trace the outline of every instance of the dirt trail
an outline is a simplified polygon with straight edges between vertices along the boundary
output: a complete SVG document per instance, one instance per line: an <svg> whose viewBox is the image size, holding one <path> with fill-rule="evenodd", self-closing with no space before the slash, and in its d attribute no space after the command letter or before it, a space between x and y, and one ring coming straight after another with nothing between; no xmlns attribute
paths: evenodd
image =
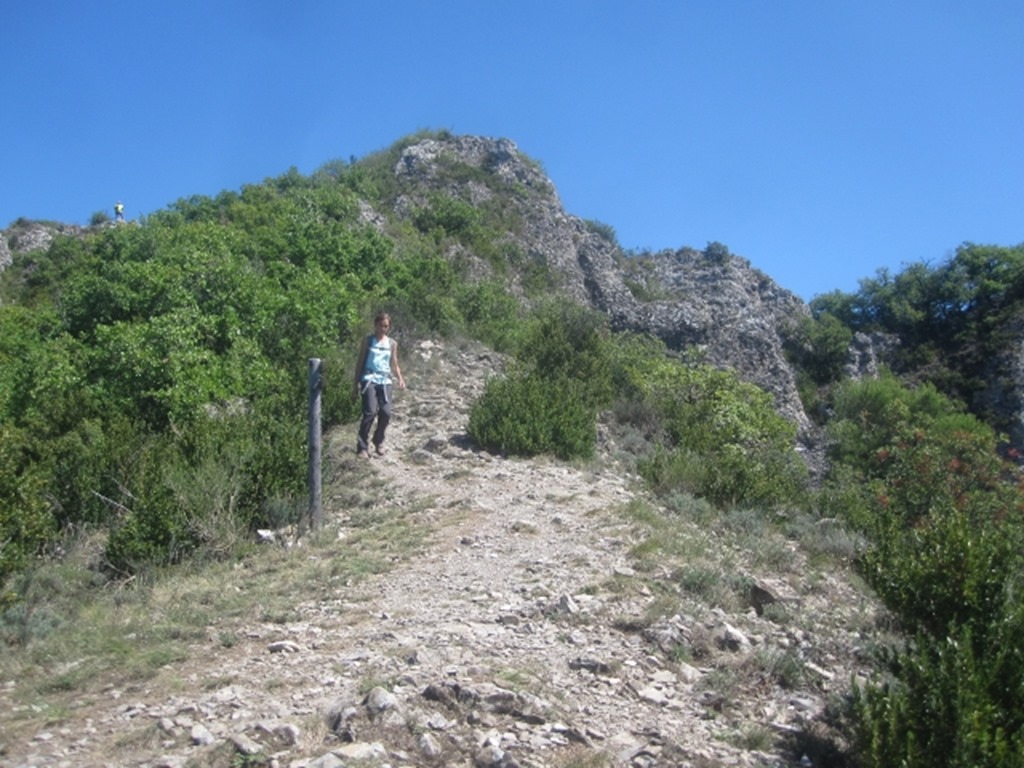
<svg viewBox="0 0 1024 768"><path fill-rule="evenodd" d="M465 433L468 410L489 376L501 371L501 360L486 349L420 342L402 350L409 388L397 395L385 456L364 460L354 456L354 426L327 436L328 481L324 493L327 527L346 537L349 510L340 503L358 477L383 486L379 508L403 510L409 522L429 531L427 543L414 557L398 556L388 571L335 590L332 597L296 602L293 619L282 625L252 618L230 648L211 642L168 673L178 682L109 693L63 725L36 734L24 743L9 742L0 766L162 766L267 765L315 768L345 765L402 766L661 766L788 765L775 744L767 753L722 736L744 721L795 728L823 706L812 692L794 705L794 694L769 685L751 699L735 702L735 719L722 719L721 698L706 681L710 670L670 661L651 634L635 630L653 599L631 570L631 528L615 513L638 494L636 481L608 459L582 468L547 460L506 459L473 449ZM681 643L687 634L745 619L760 631L755 644L791 643L793 635L749 616L727 617L713 611L706 617L663 623L661 630ZM216 762L225 749L235 762Z"/></svg>

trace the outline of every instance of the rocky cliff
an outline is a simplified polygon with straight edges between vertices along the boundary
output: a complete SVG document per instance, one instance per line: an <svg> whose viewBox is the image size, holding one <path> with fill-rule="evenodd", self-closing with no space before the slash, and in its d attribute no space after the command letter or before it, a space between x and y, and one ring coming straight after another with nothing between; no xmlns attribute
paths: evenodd
<svg viewBox="0 0 1024 768"><path fill-rule="evenodd" d="M773 394L779 411L798 426L802 444L814 445L814 431L797 393L795 374L783 351L783 331L809 311L803 301L717 243L701 251L685 248L629 258L602 228L565 212L552 181L508 139L454 137L445 139L428 139L407 147L393 169L403 188L393 212L405 217L431 193L441 192L479 205L495 196L494 184L514 187L517 194L504 194L520 225L507 239L532 262L545 264L558 278L559 288L565 295L607 314L616 330L652 331L675 350L699 350L704 360L719 367L729 368ZM470 167L480 172L475 174L449 172L452 167Z"/></svg>
<svg viewBox="0 0 1024 768"><path fill-rule="evenodd" d="M15 254L28 253L47 249L56 235L72 235L81 234L82 228L72 225L58 224L20 219L5 230L0 230L0 272L11 265Z"/></svg>

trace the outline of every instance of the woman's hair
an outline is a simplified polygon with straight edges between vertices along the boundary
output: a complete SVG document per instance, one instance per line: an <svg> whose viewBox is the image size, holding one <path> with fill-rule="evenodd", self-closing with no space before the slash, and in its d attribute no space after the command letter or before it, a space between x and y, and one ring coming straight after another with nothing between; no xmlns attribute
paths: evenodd
<svg viewBox="0 0 1024 768"><path fill-rule="evenodd" d="M374 321L375 325L385 320L390 321L390 317L388 313L384 312L380 312L375 316Z"/></svg>

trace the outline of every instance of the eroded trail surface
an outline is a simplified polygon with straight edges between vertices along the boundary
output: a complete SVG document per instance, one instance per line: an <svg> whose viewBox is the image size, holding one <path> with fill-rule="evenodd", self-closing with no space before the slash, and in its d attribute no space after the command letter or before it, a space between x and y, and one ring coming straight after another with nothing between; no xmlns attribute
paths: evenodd
<svg viewBox="0 0 1024 768"><path fill-rule="evenodd" d="M794 596L801 614L820 617L805 628L779 627L751 610L731 615L710 606L702 616L652 616L651 573L640 579L630 558L635 534L621 511L640 493L639 484L609 457L582 468L544 459L533 461L503 458L473 449L465 434L469 406L502 361L486 349L424 341L402 350L410 389L398 393L385 456L357 460L352 426L328 436L329 479L324 492L327 530L340 537L357 535L355 516L384 514L423 536L412 556L397 544L390 567L296 604L285 623L254 616L228 648L213 638L157 680L132 690L108 690L101 702L21 741L8 740L4 766L152 766L273 765L303 768L386 766L780 766L794 764L780 736L814 727L833 683L850 679L843 649L855 641L844 620L827 618L832 603L861 600L840 581ZM801 689L785 689L767 675L757 685L729 686L727 671L782 653L803 659L814 674L800 675ZM376 496L353 509L353 489L370 487ZM699 647L700 662L686 651Z"/></svg>

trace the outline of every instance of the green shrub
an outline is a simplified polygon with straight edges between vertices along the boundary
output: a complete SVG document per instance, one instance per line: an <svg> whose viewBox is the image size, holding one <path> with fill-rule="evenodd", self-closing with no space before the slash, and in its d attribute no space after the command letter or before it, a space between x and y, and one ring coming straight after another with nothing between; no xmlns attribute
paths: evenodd
<svg viewBox="0 0 1024 768"><path fill-rule="evenodd" d="M660 445L649 457L640 461L638 467L641 474L654 491L662 495L668 495L679 492L686 494L704 496L709 470L704 455L681 448L673 450Z"/></svg>
<svg viewBox="0 0 1024 768"><path fill-rule="evenodd" d="M890 607L913 628L921 628L940 638L953 626L983 626L999 607L1006 578L1018 563L1015 540L1024 499L1018 486L1006 482L1006 477L1016 473L996 456L993 438L966 432L945 433L935 426L931 431L918 430L898 435L890 447L879 451L876 471L882 475L872 483L877 498L865 532L872 544L862 557L861 566L868 579Z"/></svg>
<svg viewBox="0 0 1024 768"><path fill-rule="evenodd" d="M845 382L835 393L833 419L829 426L830 457L836 464L852 466L869 474L877 452L887 446L898 431L908 425L913 427L930 425L940 418L952 419L963 411L958 405L927 383L913 389L906 387L895 376L885 375L879 378ZM961 428L982 429L984 425L967 416L958 422Z"/></svg>
<svg viewBox="0 0 1024 768"><path fill-rule="evenodd" d="M44 494L46 479L38 466L32 463L26 434L12 426L0 424L0 612L9 598L2 590L8 578L22 569L57 532Z"/></svg>
<svg viewBox="0 0 1024 768"><path fill-rule="evenodd" d="M196 543L171 489L163 481L165 467L176 457L169 438L152 438L138 447L138 452L118 468L118 495L103 499L109 507L110 533L104 553L106 565L117 575L126 576L149 570L153 567L180 562L195 549Z"/></svg>
<svg viewBox="0 0 1024 768"><path fill-rule="evenodd" d="M853 338L853 332L840 320L830 313L824 312L814 317L807 317L798 322L785 339L787 354L801 372L807 375L815 385L824 385L840 380L849 357L849 351Z"/></svg>
<svg viewBox="0 0 1024 768"><path fill-rule="evenodd" d="M665 358L660 360L643 355L629 361L624 390L633 393L632 397L650 403L652 412L660 414L668 444L638 465L641 474L664 494L675 488L706 497L715 504L752 506L801 503L808 483L806 467L795 452L796 427L776 413L770 396L753 385L740 381L733 373L704 366L691 366Z"/></svg>
<svg viewBox="0 0 1024 768"><path fill-rule="evenodd" d="M920 635L905 648L888 651L885 657L888 680L853 688L853 709L856 716L856 749L864 768L885 768L896 765L912 768L1018 768L1024 764L1024 702L1019 693L1024 685L1024 663L1021 652L1024 630L1019 604L1013 613L1000 615L988 642L980 646L969 629L961 627L942 640Z"/></svg>
<svg viewBox="0 0 1024 768"><path fill-rule="evenodd" d="M511 351L518 330L520 310L518 302L504 290L502 285L491 282L468 285L459 292L457 303L468 331L474 338L478 338L491 346L498 351Z"/></svg>
<svg viewBox="0 0 1024 768"><path fill-rule="evenodd" d="M572 304L561 302L540 307L528 321L519 339L516 357L526 368L541 377L560 383L571 380L576 384L574 390L595 412L609 406L614 396L612 351L607 326L607 318L591 310Z"/></svg>
<svg viewBox="0 0 1024 768"><path fill-rule="evenodd" d="M471 410L468 427L469 436L481 446L492 451L524 456L551 454L563 459L592 457L596 442L596 412L586 404L582 386L573 379L544 377L534 374L520 374L488 381L482 396L475 402Z"/></svg>
<svg viewBox="0 0 1024 768"><path fill-rule="evenodd" d="M564 303L546 305L538 309L515 338L517 369L507 377L489 381L483 394L474 405L470 413L469 434L480 446L505 453L529 456L548 453L564 459L592 457L596 443L596 423L598 411L610 403L613 393L612 360L603 318L581 307Z"/></svg>
<svg viewBox="0 0 1024 768"><path fill-rule="evenodd" d="M413 223L420 231L433 237L439 242L447 237L471 239L481 223L481 212L469 203L446 195L436 194L430 198L427 206L419 209L413 214Z"/></svg>
<svg viewBox="0 0 1024 768"><path fill-rule="evenodd" d="M611 225L597 220L585 220L584 225L588 231L598 236L615 246L618 246L618 240L616 231Z"/></svg>

